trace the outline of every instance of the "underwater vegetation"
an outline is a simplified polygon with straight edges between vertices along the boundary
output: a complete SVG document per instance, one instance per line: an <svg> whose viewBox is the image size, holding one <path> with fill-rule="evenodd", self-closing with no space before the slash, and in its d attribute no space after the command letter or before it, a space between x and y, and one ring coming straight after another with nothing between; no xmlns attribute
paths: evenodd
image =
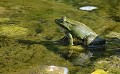
<svg viewBox="0 0 120 74"><path fill-rule="evenodd" d="M28 33L28 29L26 28L14 26L2 26L0 30L0 34L1 36L12 37L17 37L17 38L21 36L21 37L27 35Z"/></svg>
<svg viewBox="0 0 120 74"><path fill-rule="evenodd" d="M55 0L0 0L0 74L22 74L20 73L28 74L33 73L38 74L39 68L41 66L48 66L52 65L57 66L64 67L68 68L69 72L69 74L87 74L96 72L97 70L110 74L120 74L120 20L120 0L113 0L115 1L107 0ZM107 40L106 47L107 48L103 51L93 51L88 50L80 45L74 46L72 48L68 46L61 44L65 42L64 41L59 44L55 42L58 41L64 37L64 34L58 27L55 23L54 20L61 17L64 16L74 20L79 21L85 24L93 30L98 34ZM96 9L91 11L87 11L79 10L80 7L85 6L95 6L98 8ZM77 65L73 64L76 62L77 63L81 63L81 65ZM75 61L78 60L80 61Z"/></svg>

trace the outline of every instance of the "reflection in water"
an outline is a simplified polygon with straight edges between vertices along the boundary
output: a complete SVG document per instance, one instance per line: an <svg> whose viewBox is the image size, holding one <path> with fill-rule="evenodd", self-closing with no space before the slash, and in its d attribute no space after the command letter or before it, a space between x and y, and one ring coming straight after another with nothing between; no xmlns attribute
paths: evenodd
<svg viewBox="0 0 120 74"><path fill-rule="evenodd" d="M79 55L73 54L70 59L71 61L74 65L85 66L90 64L90 58L92 57L93 53L92 53L88 51L87 52L83 52L78 54ZM75 57L75 55L76 55L76 56Z"/></svg>

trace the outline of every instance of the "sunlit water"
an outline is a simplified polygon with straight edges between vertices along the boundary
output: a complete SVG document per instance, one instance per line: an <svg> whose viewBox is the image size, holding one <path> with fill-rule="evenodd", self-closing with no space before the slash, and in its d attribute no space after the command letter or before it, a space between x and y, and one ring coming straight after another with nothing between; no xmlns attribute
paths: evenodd
<svg viewBox="0 0 120 74"><path fill-rule="evenodd" d="M99 9L97 7L93 6L85 6L78 8L81 10L90 11L95 9Z"/></svg>
<svg viewBox="0 0 120 74"><path fill-rule="evenodd" d="M65 67L53 66L54 65L50 66L43 66L42 68L43 72L42 70L43 73L52 74L68 74L68 69Z"/></svg>

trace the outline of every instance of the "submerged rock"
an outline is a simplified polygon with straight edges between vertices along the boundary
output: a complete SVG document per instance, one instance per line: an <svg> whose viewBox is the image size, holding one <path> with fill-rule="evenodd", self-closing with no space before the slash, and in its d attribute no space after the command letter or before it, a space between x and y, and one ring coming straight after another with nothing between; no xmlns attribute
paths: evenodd
<svg viewBox="0 0 120 74"><path fill-rule="evenodd" d="M90 58L91 58L93 54L92 53L88 51L89 52L84 52L80 53L77 55L72 55L71 58L71 63L72 61L74 65L80 65L84 66L90 64Z"/></svg>
<svg viewBox="0 0 120 74"><path fill-rule="evenodd" d="M56 66L43 66L45 65L39 67L33 68L33 69L28 72L30 73L27 73L23 72L19 74L25 73L23 74L68 74L68 68L64 67ZM20 73L15 73L18 74Z"/></svg>
<svg viewBox="0 0 120 74"><path fill-rule="evenodd" d="M54 66L45 66L43 67L41 72L43 72L43 74L68 74L68 69L64 67Z"/></svg>

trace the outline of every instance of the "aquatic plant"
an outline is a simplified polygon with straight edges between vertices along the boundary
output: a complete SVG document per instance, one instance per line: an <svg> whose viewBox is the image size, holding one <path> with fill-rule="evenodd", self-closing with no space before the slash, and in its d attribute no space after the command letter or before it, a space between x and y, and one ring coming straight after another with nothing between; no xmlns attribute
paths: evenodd
<svg viewBox="0 0 120 74"><path fill-rule="evenodd" d="M120 10L119 0L109 1L111 0L58 0L6 0L0 0L0 11L0 23L0 73L3 74L13 74L17 73L18 74L22 72L22 73L26 74L30 72L40 65L54 65L59 66L66 67L69 69L69 73L72 74L86 74L94 72L96 69L100 69L110 72L108 73L118 74L120 73L119 68L117 65L120 63L119 58L119 48L120 40L117 38L115 39L108 37L108 34L111 34L112 32L116 33L120 32L119 14ZM63 37L64 35L58 27L54 22L55 18L60 18L61 16L65 16L69 18L74 20L79 21L85 24L95 31L98 35L99 34L105 38L106 38L107 42L106 47L107 45L107 50L105 51L95 51L91 53L93 53L93 57L89 59L90 63L86 66L74 66L70 60L68 56L72 54L71 58L74 59L72 56L77 55L84 50L79 50L79 48L74 46L71 50L69 47L58 44L57 44L53 41L55 41ZM90 5L98 7L98 9L89 12L80 10L78 8L82 6L87 6L85 5Z"/></svg>
<svg viewBox="0 0 120 74"><path fill-rule="evenodd" d="M0 29L0 34L1 36L10 37L17 37L15 38L22 36L27 36L29 34L29 30L26 28L21 27L12 25L13 26L2 26Z"/></svg>

